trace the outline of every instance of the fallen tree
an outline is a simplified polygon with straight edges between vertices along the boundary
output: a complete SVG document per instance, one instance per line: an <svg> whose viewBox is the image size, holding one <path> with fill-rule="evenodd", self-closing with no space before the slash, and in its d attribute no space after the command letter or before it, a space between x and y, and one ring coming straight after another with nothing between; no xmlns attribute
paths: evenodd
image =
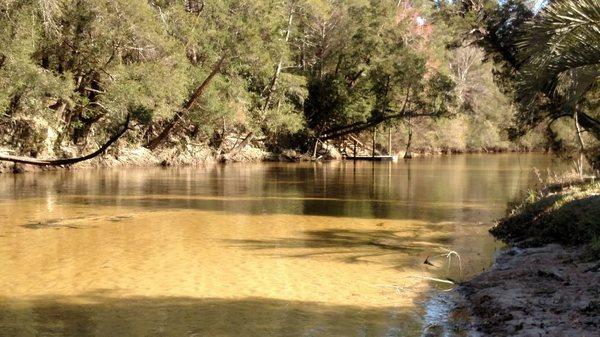
<svg viewBox="0 0 600 337"><path fill-rule="evenodd" d="M8 155L0 154L0 161L7 161L15 163L39 166L61 166L70 165L85 161L101 155L121 137L128 131L131 118L132 116L128 115L125 122L118 132L113 135L110 139L97 150L87 155L75 158L53 159L41 159L29 157Z"/></svg>

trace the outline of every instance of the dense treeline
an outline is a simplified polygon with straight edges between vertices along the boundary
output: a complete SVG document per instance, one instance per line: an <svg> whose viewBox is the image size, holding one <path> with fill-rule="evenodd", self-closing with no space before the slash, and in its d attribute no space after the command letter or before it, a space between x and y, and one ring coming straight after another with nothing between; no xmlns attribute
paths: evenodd
<svg viewBox="0 0 600 337"><path fill-rule="evenodd" d="M365 141L375 129L381 131L375 138L380 151L421 149L458 151L541 147L537 136L509 140L509 135L523 135L530 129L541 129L540 123L510 123L521 111L511 73L524 62L511 62L520 40L498 28L512 14L521 18L509 24L516 26L532 18L534 6L516 0L500 6L496 1L360 0L262 0L244 1L214 0L43 0L1 0L0 13L0 145L21 155L47 158L72 157L100 148L127 124L118 147L144 147L152 151L201 145L210 148L214 156L229 160L252 144L276 152L288 148L312 153L313 145L325 141L341 144L348 136Z"/></svg>

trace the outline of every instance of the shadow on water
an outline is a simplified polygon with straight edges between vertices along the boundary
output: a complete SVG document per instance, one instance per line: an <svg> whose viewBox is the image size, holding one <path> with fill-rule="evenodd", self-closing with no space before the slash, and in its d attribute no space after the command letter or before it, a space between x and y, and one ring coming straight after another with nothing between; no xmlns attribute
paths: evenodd
<svg viewBox="0 0 600 337"><path fill-rule="evenodd" d="M117 299L100 294L92 294L80 297L48 297L17 303L13 300L0 299L0 336L177 336L251 337L280 336L346 336L419 336L420 325L412 313L397 307L369 308L354 306L328 305L311 302L290 301L259 298L227 299L165 297L152 298L144 297L122 298Z"/></svg>
<svg viewBox="0 0 600 337"><path fill-rule="evenodd" d="M182 199L154 196L150 197L140 196L130 196L126 198L97 198L93 196L80 196L82 197L64 198L56 204L67 205L91 205L95 207L132 207L159 210L182 209L224 212L253 215L274 214L341 217L370 219L374 218L385 219L409 219L439 221L471 221L479 216L492 212L489 207L481 207L458 203L451 205L440 203L430 203L422 202L408 203L401 201L359 200L339 200L311 198L287 198L257 197L252 199L234 198L223 199L206 197L199 199L192 196Z"/></svg>
<svg viewBox="0 0 600 337"><path fill-rule="evenodd" d="M380 278L382 269L406 267L408 275L425 254L441 246L460 245L474 256L481 253L483 263L488 263L492 248L486 234L473 235L467 226L435 225L441 222L463 223L488 221L504 213L504 205L534 180L530 167L547 168L547 156L453 156L393 163L251 164L163 170L105 170L0 176L0 222L8 223L3 244L0 302L0 336L328 336L419 336L424 312L409 296L391 297L371 285L397 278L393 273ZM87 293L99 288L128 289L124 293L108 291ZM325 301L323 294L332 295L328 305L300 300ZM273 262L238 250L274 257ZM338 217L335 223L308 215ZM307 261L324 255L331 263ZM157 297L131 297L127 294L153 294ZM160 297L176 293L197 297ZM300 216L250 217L263 214ZM303 260L288 261L276 257L296 257ZM226 250L222 242L239 249ZM70 230L76 226L94 230ZM200 210L208 212L184 212L179 210ZM407 219L412 221L396 222L392 219ZM335 295L339 289L343 302Z"/></svg>
<svg viewBox="0 0 600 337"><path fill-rule="evenodd" d="M225 242L251 250L265 251L274 249L279 252L274 257L311 258L326 255L337 255L339 260L346 263L371 263L373 258L389 256L396 260L391 264L396 268L407 268L407 261L412 261L423 252L432 253L441 246L446 246L452 244L452 239L449 233L443 233L428 235L425 239L426 232L418 231L409 236L399 234L407 232L381 229L373 230L327 229L325 230L310 230L302 232L302 237L269 239L225 240ZM293 252L298 249L310 249L310 252ZM287 249L291 250L287 252L280 252Z"/></svg>

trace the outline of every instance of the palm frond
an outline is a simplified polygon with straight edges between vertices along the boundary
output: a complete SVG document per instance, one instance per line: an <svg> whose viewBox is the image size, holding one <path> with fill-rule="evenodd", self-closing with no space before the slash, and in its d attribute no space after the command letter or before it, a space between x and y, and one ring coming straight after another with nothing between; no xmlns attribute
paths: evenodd
<svg viewBox="0 0 600 337"><path fill-rule="evenodd" d="M590 75L590 69L598 75L600 71L600 11L600 2L596 0L555 0L545 8L530 22L525 25L525 34L517 44L521 66L520 75L521 89L522 93L550 92L556 88L563 73L576 69L585 69L586 74Z"/></svg>

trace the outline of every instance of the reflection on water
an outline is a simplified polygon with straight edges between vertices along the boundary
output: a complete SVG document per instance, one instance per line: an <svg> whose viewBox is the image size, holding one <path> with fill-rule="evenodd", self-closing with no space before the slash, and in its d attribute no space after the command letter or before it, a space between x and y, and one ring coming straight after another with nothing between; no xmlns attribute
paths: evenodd
<svg viewBox="0 0 600 337"><path fill-rule="evenodd" d="M531 167L544 168L550 164L550 158L537 155L473 155L420 159L397 163L332 163L215 165L204 168L63 172L0 176L0 336L413 336L420 335L424 301L434 285L423 282L422 276L465 278L488 267L497 245L487 234L485 223L504 214L506 203L535 181ZM442 247L457 250L463 258L462 274L454 264L448 270ZM429 256L435 267L421 264Z"/></svg>

